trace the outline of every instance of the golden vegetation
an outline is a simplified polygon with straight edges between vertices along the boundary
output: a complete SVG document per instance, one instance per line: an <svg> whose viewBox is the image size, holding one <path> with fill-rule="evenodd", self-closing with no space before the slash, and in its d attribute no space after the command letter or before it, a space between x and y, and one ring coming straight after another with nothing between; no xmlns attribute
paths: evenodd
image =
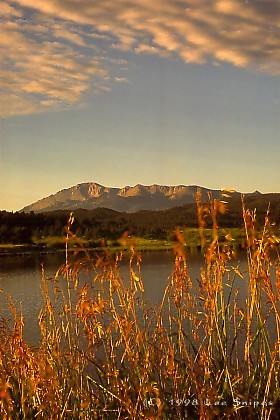
<svg viewBox="0 0 280 420"><path fill-rule="evenodd" d="M219 243L217 213L225 210L225 203L215 200L204 205L197 196L197 202L202 246L206 245L204 239L205 218L210 214L213 222L211 244L202 248L205 255L205 262L199 279L189 278L184 239L178 230L174 268L159 305L151 308L145 302L144 282L141 275L141 257L132 238L123 238L124 246L129 246L131 251L129 263L130 278L128 282L121 275L120 266L123 256L122 251L113 257L109 254L92 256L71 231L72 214L66 228L66 261L53 278L47 279L42 268L42 291L46 302L38 318L41 333L39 348L32 348L23 338L24 322L21 311L17 311L10 297L10 304L14 321L11 329L6 321L1 321L0 338L0 412L3 419L184 419L245 418L276 419L279 408L280 318L279 306L280 292L280 263L277 247L278 239L271 232L268 215L265 220L261 238L257 237L255 229L255 213L242 208L247 238L248 280L241 271L233 258L234 251L230 246ZM238 302L237 277L247 284L247 295L243 305ZM77 249L71 256L67 243L76 239Z"/></svg>

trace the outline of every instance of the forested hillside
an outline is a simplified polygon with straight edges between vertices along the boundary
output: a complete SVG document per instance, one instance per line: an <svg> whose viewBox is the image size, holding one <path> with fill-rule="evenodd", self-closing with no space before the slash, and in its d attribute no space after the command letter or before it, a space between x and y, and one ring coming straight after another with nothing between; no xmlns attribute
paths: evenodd
<svg viewBox="0 0 280 420"><path fill-rule="evenodd" d="M75 220L72 229L76 235L87 240L97 240L101 238L112 239L119 239L125 231L132 235L149 239L165 239L171 236L176 227L198 227L196 204L189 204L184 206L161 211L141 211L133 213L118 212L110 209L100 208L91 210L77 209L74 213ZM55 236L64 236L65 228L70 211L66 210L48 212L40 214L19 212L13 213L4 211L0 211L0 243L25 244L31 244L38 239L42 239ZM270 202L270 219L279 229L280 223L280 194L268 194L260 196L246 197L246 206L251 209L257 208L257 223L261 226L263 222ZM231 199L228 204L227 212L218 216L219 227L243 227L241 199ZM211 228L211 221L209 217L206 222Z"/></svg>

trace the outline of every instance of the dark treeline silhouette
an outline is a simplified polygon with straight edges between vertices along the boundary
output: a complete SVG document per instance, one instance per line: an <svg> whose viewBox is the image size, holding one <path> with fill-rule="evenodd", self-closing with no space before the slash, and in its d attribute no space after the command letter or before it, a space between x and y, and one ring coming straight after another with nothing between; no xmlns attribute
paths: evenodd
<svg viewBox="0 0 280 420"><path fill-rule="evenodd" d="M141 211L134 213L126 213L104 208L99 208L91 210L78 209L73 212L75 220L72 229L77 236L90 241L99 240L103 238L117 240L127 231L131 235L149 239L166 239L170 238L176 227L198 227L196 204L189 204L184 206L161 211ZM53 212L39 213L29 213L0 211L0 243L25 244L31 244L39 240L53 236L65 236L65 226L69 217L70 211L64 210L58 210ZM280 224L280 194L265 194L262 198L256 197L246 198L246 205L250 210L257 208L257 220L260 226L262 225L267 211L268 206L270 202L270 219L278 228ZM231 199L228 205L228 211L224 214L219 215L218 222L220 227L243 227L241 200ZM211 221L209 217L208 227L211 227Z"/></svg>

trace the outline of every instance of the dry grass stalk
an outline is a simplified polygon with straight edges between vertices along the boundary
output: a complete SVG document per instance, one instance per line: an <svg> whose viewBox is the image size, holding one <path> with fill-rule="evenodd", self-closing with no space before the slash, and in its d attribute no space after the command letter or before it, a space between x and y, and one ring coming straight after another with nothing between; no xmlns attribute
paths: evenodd
<svg viewBox="0 0 280 420"><path fill-rule="evenodd" d="M190 279L183 235L178 231L174 268L164 292L161 304L156 307L148 307L144 298L144 283L141 273L141 255L136 251L134 243L130 239L129 282L125 281L119 268L124 255L120 253L113 257L109 254L92 256L77 239L77 250L71 256L68 247L68 239L76 236L70 231L74 219L71 213L66 230L66 260L53 279L47 279L42 268L42 288L45 304L39 315L41 338L39 347L33 350L23 338L23 312L18 313L11 299L10 305L15 325L11 329L3 320L0 331L0 408L2 419L148 419L192 418L203 419L226 418L241 419L246 416L252 418L274 419L279 407L280 321L279 315L280 281L279 255L272 263L271 253L276 247L278 239L272 234L268 214L260 238L256 230L256 213L247 211L243 202L243 214L247 237L248 291L245 308L238 305L238 291L235 285L238 278L246 281L234 262L234 253L229 246L220 246L219 239L218 214L225 211L225 203L215 200L204 204L198 194L197 203L201 240L206 262L197 281ZM204 235L206 220L210 216L214 228L211 245L206 249ZM277 281L273 284L271 273L275 266ZM274 338L268 325L276 325ZM85 272L89 281L81 281Z"/></svg>

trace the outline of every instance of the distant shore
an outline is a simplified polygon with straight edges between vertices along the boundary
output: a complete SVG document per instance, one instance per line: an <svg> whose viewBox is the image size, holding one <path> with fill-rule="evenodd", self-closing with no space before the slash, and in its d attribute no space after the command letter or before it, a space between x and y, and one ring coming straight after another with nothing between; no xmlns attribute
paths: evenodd
<svg viewBox="0 0 280 420"><path fill-rule="evenodd" d="M128 236L127 238L111 239L102 238L91 240L87 240L83 238L74 237L68 238L68 248L72 251L85 249L95 251L101 251L108 250L112 252L119 251L127 251L132 248L138 251L172 251L178 243L188 252L194 253L201 251L201 238L198 228L189 228L175 232L173 236L169 240L163 239L150 239ZM51 236L44 238L37 239L31 244L18 244L6 243L0 244L0 257L15 255L19 256L34 253L52 254L56 252L61 252L65 250L66 236ZM219 230L219 241L222 246L226 246L238 250L245 250L246 235L244 229L232 228ZM203 233L206 245L209 245L213 239L211 233L211 229L205 229Z"/></svg>

